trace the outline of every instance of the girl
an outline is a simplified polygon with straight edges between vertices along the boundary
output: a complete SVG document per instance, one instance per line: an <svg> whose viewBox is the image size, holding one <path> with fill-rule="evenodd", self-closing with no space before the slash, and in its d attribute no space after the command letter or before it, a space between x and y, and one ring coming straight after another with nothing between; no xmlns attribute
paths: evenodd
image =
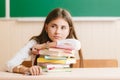
<svg viewBox="0 0 120 80"><path fill-rule="evenodd" d="M61 45L65 45L67 46L68 44L74 48L75 50L79 50L79 54L81 62L81 68L82 66L82 54L80 48L81 48L81 44L80 43L77 39L75 32L73 23L71 17L70 13L66 10L61 8L57 8L55 9L49 13L44 23L43 29L40 35L36 36L33 36L27 44L18 52L14 58L9 61L8 60L7 67L7 68L9 72L13 72L25 74L29 72L32 75L39 75L41 72L42 71L40 67L36 65L36 60L38 56L38 50L51 47L55 47ZM29 69L29 67L26 67L20 64L25 60L25 59L29 57L30 56L32 56L32 65Z"/></svg>

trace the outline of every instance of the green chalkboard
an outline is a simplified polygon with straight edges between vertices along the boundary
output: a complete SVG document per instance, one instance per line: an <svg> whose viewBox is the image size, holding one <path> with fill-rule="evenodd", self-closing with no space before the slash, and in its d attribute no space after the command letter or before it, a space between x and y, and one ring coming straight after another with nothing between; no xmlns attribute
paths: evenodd
<svg viewBox="0 0 120 80"><path fill-rule="evenodd" d="M5 17L5 0L0 0L0 17Z"/></svg>
<svg viewBox="0 0 120 80"><path fill-rule="evenodd" d="M112 17L110 16L116 17L120 16L120 0L10 0L10 17L43 17L47 16L48 13L53 9L59 7L64 8L68 10L69 10L72 15L72 16L77 17L83 16L84 17L95 16L102 17L100 16L106 17L104 16L110 17L108 16Z"/></svg>

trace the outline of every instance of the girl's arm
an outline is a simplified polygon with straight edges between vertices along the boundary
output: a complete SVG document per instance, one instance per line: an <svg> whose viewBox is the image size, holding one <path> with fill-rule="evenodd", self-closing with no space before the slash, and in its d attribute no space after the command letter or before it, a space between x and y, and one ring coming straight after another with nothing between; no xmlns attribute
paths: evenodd
<svg viewBox="0 0 120 80"><path fill-rule="evenodd" d="M61 48L59 47L64 48L71 48L75 50L80 50L81 46L81 44L79 40L73 39L66 39L64 40L60 40L56 42L51 42L40 44L35 44L32 48L32 53L36 55L39 54L39 50L51 47L57 47Z"/></svg>
<svg viewBox="0 0 120 80"><path fill-rule="evenodd" d="M12 72L13 72L13 67L14 69L17 65L18 66L26 59L30 56L30 47L31 49L33 45L37 43L33 40L30 41L17 53L12 59L7 62L7 71Z"/></svg>

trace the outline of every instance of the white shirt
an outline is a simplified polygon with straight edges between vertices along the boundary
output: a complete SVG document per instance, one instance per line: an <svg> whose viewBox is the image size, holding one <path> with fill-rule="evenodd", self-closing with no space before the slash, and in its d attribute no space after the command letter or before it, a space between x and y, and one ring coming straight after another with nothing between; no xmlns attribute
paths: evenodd
<svg viewBox="0 0 120 80"><path fill-rule="evenodd" d="M20 48L20 52L19 50L16 55L10 60L7 62L7 71L12 72L12 71L14 67L20 65L24 60L25 62L25 59L29 58L31 55L32 59L33 60L35 59L35 56L31 54L31 50L30 50L33 46L34 45L38 43L34 40L30 40L21 50ZM66 44L67 43L72 45L75 50L79 50L81 48L81 44L80 41L79 41L75 39L67 39L63 40L57 41L57 46ZM31 61L33 62L35 61L33 61Z"/></svg>

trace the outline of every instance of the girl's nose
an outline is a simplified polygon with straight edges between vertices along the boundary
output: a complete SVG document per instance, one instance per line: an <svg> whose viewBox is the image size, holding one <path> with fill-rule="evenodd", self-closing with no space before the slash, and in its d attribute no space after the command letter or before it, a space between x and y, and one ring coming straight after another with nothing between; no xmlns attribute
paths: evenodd
<svg viewBox="0 0 120 80"><path fill-rule="evenodd" d="M61 33L61 29L59 28L57 28L56 31L56 33Z"/></svg>

